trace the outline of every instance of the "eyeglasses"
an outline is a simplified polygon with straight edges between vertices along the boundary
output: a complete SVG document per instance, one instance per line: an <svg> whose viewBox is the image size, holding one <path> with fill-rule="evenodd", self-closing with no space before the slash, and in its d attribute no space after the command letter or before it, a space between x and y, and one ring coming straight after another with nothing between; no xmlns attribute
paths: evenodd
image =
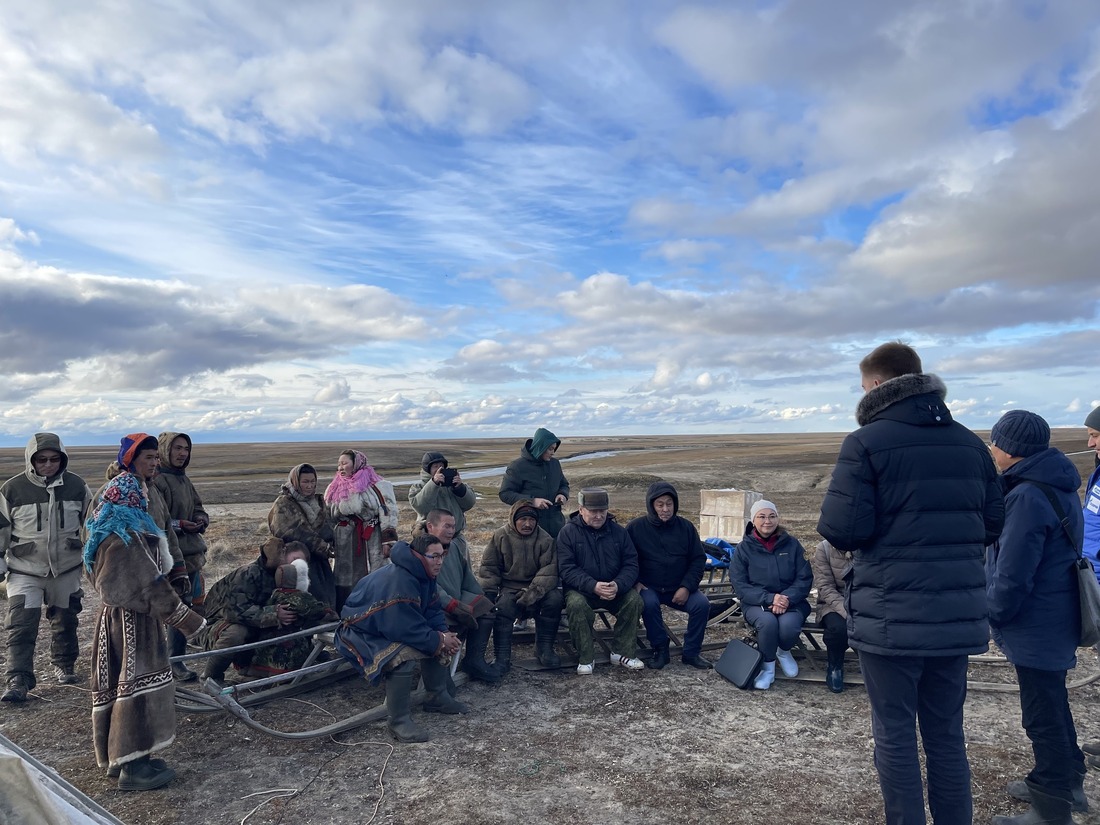
<svg viewBox="0 0 1100 825"><path fill-rule="evenodd" d="M778 516L773 514L758 514L755 518L756 520L767 521L774 521L778 519Z"/></svg>
<svg viewBox="0 0 1100 825"><path fill-rule="evenodd" d="M445 558L448 555L449 551L445 551L441 553L427 553L421 554L423 557L432 561L441 560Z"/></svg>

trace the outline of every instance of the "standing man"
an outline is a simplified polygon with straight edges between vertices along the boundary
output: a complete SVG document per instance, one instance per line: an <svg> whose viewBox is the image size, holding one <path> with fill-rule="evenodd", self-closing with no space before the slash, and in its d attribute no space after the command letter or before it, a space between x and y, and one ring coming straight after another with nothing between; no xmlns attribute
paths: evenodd
<svg viewBox="0 0 1100 825"><path fill-rule="evenodd" d="M649 486L646 497L647 514L629 522L626 529L637 551L640 571L635 588L640 593L643 604L642 617L649 640L655 652L647 666L654 669L661 669L670 662L669 637L664 625L661 608L667 606L689 615L681 659L683 663L699 669L710 669L713 665L701 656L702 643L710 613L710 602L698 589L707 559L696 529L690 521L678 515L678 494L672 484L658 480Z"/></svg>
<svg viewBox="0 0 1100 825"><path fill-rule="evenodd" d="M442 452L430 451L423 454L420 480L409 486L408 500L420 519L425 519L432 510L442 510L450 513L455 519L455 529L451 544L460 545L462 552L466 552L467 546L464 530L466 523L465 513L476 504L476 492L466 485L457 469L451 468Z"/></svg>
<svg viewBox="0 0 1100 825"><path fill-rule="evenodd" d="M191 586L190 605L199 615L204 615L205 588L202 571L206 561L206 544L202 535L206 530L210 521L198 493L185 471L191 461L192 441L188 434L180 432L162 432L158 438L160 465L158 474L153 483L168 506L172 527L176 534ZM179 656L186 653L186 638L174 628L169 629L170 656ZM193 679L192 672L180 662L173 666L173 675L185 681Z"/></svg>
<svg viewBox="0 0 1100 825"><path fill-rule="evenodd" d="M579 496L580 509L562 529L557 538L559 574L563 585L570 635L579 656L578 675L592 675L594 664L593 622L596 608L605 608L617 617L610 661L631 670L641 670L645 665L636 657L638 624L644 602L634 588L639 572L637 552L627 532L609 513L609 494L603 488L585 488Z"/></svg>
<svg viewBox="0 0 1100 825"><path fill-rule="evenodd" d="M1034 413L1019 409L1006 412L992 428L990 452L1003 478L1006 514L1002 536L988 549L987 568L989 621L993 639L1016 669L1023 725L1032 745L1035 763L1025 781L1009 782L1008 793L1031 802L1032 810L1017 817L994 816L993 825L1027 825L1031 823L1072 825L1071 809L1089 810L1082 784L1087 770L1077 739L1066 687L1067 670L1076 665L1076 651L1080 637L1080 619L1075 562L1081 542L1082 520L1078 513L1080 476L1072 462L1060 451L1049 446L1050 429L1046 421Z"/></svg>
<svg viewBox="0 0 1100 825"><path fill-rule="evenodd" d="M927 763L929 808L937 825L971 823L973 807L963 729L967 656L988 649L984 552L999 536L1004 522L1004 503L995 467L983 441L954 420L944 401L947 388L937 376L923 373L920 358L912 348L898 341L879 346L859 363L864 394L855 411L859 428L844 439L816 528L837 550L854 553L846 597L851 647L858 651L871 707L875 755L888 823L925 823L924 796L917 750L916 726L919 722Z"/></svg>
<svg viewBox="0 0 1100 825"><path fill-rule="evenodd" d="M554 455L562 443L552 432L544 428L538 428L532 438L527 439L519 457L509 464L501 483L499 498L504 504L513 505L519 500L530 499L538 511L538 525L555 539L565 523L562 508L569 499L569 485L564 476L560 462Z"/></svg>
<svg viewBox="0 0 1100 825"><path fill-rule="evenodd" d="M462 662L462 668L471 678L491 683L499 682L502 676L498 669L485 661L486 648L494 625L493 602L488 599L473 572L464 541L460 545L452 542L455 531L455 519L451 513L437 509L429 512L424 527L427 534L436 538L443 546L443 562L435 577L437 593L449 628L462 634L466 641L466 654Z"/></svg>
<svg viewBox="0 0 1100 825"><path fill-rule="evenodd" d="M63 685L77 682L74 666L79 650L77 637L78 615L82 608L81 571L82 555L81 528L91 502L91 492L81 477L67 471L68 456L58 435L51 433L36 433L25 446L26 470L0 486L0 582L7 576L7 687L0 700L21 703L35 686L34 655L43 603L51 626L51 657L57 681Z"/></svg>

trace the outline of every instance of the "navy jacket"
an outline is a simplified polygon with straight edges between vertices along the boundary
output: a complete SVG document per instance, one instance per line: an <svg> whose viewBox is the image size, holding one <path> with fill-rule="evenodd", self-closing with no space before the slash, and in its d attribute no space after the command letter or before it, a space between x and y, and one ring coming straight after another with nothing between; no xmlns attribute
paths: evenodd
<svg viewBox="0 0 1100 825"><path fill-rule="evenodd" d="M976 653L987 649L989 633L986 617L984 556L986 547L1000 535L1004 518L1004 504L998 476L987 447L978 437L954 420L944 402L946 387L935 375L911 374L885 381L864 395L857 408L859 429L845 437L816 528L836 549L853 552L853 563L846 594L850 643L854 649L882 655L944 656Z"/></svg>
<svg viewBox="0 0 1100 825"><path fill-rule="evenodd" d="M360 579L341 611L342 622L335 635L335 648L362 673L369 682L377 683L383 674L383 668L406 644L428 657L439 653L446 624L436 591L436 581L429 577L407 542L397 542L391 552L391 563Z"/></svg>
<svg viewBox="0 0 1100 825"><path fill-rule="evenodd" d="M646 498L648 515L636 518L627 524L626 529L637 551L640 572L637 581L659 593L671 593L682 587L693 593L697 590L705 568L706 557L696 529L690 521L678 515L679 504L676 489L669 482L659 481L650 485ZM660 521L653 506L654 499L664 495L672 496L675 516L667 522Z"/></svg>
<svg viewBox="0 0 1100 825"><path fill-rule="evenodd" d="M761 542L751 522L746 527L745 535L736 548L730 564L730 576L734 585L735 592L744 605L770 606L775 594L783 594L790 600L790 609L796 609L798 605L807 601L813 580L812 569L805 556L805 550L797 539L781 527L777 528L778 539L773 551L769 553Z"/></svg>
<svg viewBox="0 0 1100 825"><path fill-rule="evenodd" d="M594 595L596 583L602 581L616 581L620 595L636 584L639 570L637 552L627 532L609 513L604 526L597 531L585 524L579 512L572 515L557 537L558 571L565 590L576 590L586 595Z"/></svg>
<svg viewBox="0 0 1100 825"><path fill-rule="evenodd" d="M995 640L1012 663L1035 669L1061 671L1074 667L1080 632L1080 616L1076 575L1074 565L1077 554L1043 490L1028 481L1039 481L1051 486L1066 515L1079 548L1084 528L1077 491L1081 484L1080 475L1070 460L1057 449L1049 448L1008 468L1001 477L1005 488L1006 519L1001 537L988 549L986 566L989 619Z"/></svg>

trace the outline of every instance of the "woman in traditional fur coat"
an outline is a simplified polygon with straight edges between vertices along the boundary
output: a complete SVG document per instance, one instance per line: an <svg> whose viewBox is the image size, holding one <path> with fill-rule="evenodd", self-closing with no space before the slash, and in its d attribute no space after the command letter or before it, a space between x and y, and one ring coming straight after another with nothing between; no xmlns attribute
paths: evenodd
<svg viewBox="0 0 1100 825"><path fill-rule="evenodd" d="M334 520L335 551L336 609L340 610L351 591L361 578L387 564L390 550L397 539L398 509L392 484L379 476L362 452L347 449L339 455L336 475L325 491L324 499Z"/></svg>
<svg viewBox="0 0 1100 825"><path fill-rule="evenodd" d="M119 454L119 466L130 468L109 481L85 527L84 565L103 603L94 630L91 673L93 738L98 765L107 768L108 776L119 776L119 790L151 790L169 783L176 774L161 760L150 756L171 744L175 735L174 687L164 629L165 623L190 637L204 626L204 619L182 602L166 578L173 567L165 536L147 513L148 498L138 462L149 452L154 463L156 451L142 451L140 458L132 454L143 439L127 435Z"/></svg>
<svg viewBox="0 0 1100 825"><path fill-rule="evenodd" d="M336 607L336 584L331 562L333 551L334 534L328 509L321 494L317 493L317 472L311 464L300 464L292 469L268 515L269 530L273 536L286 542L297 541L309 547L310 555L307 561L309 570L309 592L327 606Z"/></svg>

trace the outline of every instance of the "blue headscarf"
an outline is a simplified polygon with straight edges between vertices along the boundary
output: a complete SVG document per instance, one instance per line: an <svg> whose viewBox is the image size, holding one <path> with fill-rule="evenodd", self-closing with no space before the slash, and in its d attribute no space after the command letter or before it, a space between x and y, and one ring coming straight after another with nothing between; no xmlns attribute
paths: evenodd
<svg viewBox="0 0 1100 825"><path fill-rule="evenodd" d="M104 539L112 533L119 536L126 544L130 544L130 531L149 534L164 538L165 534L147 513L148 504L139 477L128 471L119 474L106 485L93 512L86 521L85 528L88 537L83 550L84 565L88 572L92 571L97 550Z"/></svg>

